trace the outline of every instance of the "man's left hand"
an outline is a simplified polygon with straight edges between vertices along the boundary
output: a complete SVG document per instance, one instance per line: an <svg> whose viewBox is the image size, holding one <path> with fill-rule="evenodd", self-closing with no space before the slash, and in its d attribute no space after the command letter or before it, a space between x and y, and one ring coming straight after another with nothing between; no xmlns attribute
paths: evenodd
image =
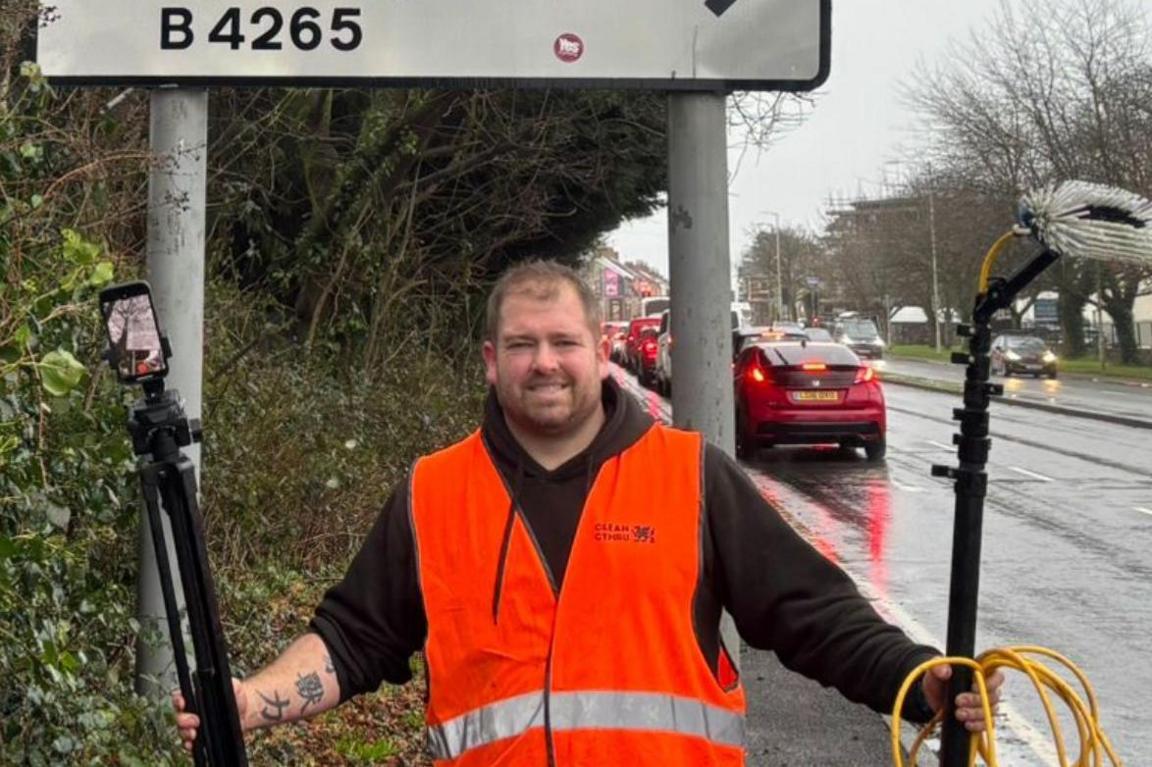
<svg viewBox="0 0 1152 767"><path fill-rule="evenodd" d="M971 692L958 695L955 701L954 712L956 719L964 724L969 732L983 732L987 725L985 720L978 687L974 684ZM948 682L953 672L952 666L940 665L929 669L922 679L922 688L927 701L934 711L939 712L944 706L948 690ZM1003 673L997 668L993 673L986 677L985 681L991 709L995 713L1004 679Z"/></svg>

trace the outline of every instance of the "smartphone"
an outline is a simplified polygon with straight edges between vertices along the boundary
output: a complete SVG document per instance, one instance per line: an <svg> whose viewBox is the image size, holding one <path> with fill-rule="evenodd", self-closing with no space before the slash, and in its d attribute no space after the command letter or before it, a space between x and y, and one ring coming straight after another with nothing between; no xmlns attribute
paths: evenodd
<svg viewBox="0 0 1152 767"><path fill-rule="evenodd" d="M100 303L109 345L108 358L122 383L132 383L161 378L168 373L167 358L156 312L152 301L150 287L146 281L136 281L108 287L100 292Z"/></svg>

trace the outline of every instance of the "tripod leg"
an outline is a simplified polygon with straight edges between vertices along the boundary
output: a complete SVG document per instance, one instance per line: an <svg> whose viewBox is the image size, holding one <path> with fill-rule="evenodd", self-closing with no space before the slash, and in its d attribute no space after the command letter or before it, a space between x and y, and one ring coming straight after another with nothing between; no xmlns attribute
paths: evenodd
<svg viewBox="0 0 1152 767"><path fill-rule="evenodd" d="M200 714L199 701L190 676L178 606L172 580L172 575L158 503L157 475L160 469L155 466L150 466L141 472L142 489L155 553L168 626L179 683L185 702L185 711ZM203 740L198 738L193 750L195 767L206 765Z"/></svg>
<svg viewBox="0 0 1152 767"><path fill-rule="evenodd" d="M212 767L246 767L247 759L231 679L231 675L203 533L203 525L196 497L196 487L193 464L181 455L164 469L160 487L172 526L197 661L196 679L203 710L202 718Z"/></svg>

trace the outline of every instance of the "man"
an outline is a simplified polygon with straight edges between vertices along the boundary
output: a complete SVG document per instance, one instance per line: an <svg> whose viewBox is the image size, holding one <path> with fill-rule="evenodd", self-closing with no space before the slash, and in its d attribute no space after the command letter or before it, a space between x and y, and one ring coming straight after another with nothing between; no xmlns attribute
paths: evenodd
<svg viewBox="0 0 1152 767"><path fill-rule="evenodd" d="M748 645L775 652L786 665L880 711L890 710L903 678L936 651L913 643L878 616L845 574L810 547L770 507L735 463L696 434L656 425L611 379L595 298L574 271L546 261L516 266L500 279L489 300L484 358L490 391L482 429L447 449L416 461L406 484L395 490L342 581L324 596L307 633L258 674L235 684L244 730L310 716L388 681L397 685L410 680L409 658L424 651L430 692L426 713L430 747L438 765L535 767L601 764L660 765L743 765L744 692L718 629L722 609L727 608ZM929 673L904 709L908 718L924 722L943 705L948 668ZM976 694L959 696L956 714L974 732L985 728ZM177 726L189 747L199 721L180 713ZM998 698L1001 676L990 679L991 704Z"/></svg>

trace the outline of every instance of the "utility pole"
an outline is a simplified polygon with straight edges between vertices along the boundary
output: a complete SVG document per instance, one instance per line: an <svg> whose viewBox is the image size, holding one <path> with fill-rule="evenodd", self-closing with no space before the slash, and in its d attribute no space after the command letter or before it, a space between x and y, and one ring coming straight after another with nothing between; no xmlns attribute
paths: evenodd
<svg viewBox="0 0 1152 767"><path fill-rule="evenodd" d="M782 320L789 319L785 314L785 308L784 297L782 291L782 276L780 242L780 221L778 212L767 210L761 212L774 216L775 251L776 273L776 320Z"/></svg>
<svg viewBox="0 0 1152 767"><path fill-rule="evenodd" d="M938 285L937 258L937 243L935 223L934 200L934 179L930 166L928 166L929 189L928 193L929 211L932 293L932 309L935 337L935 351L940 352L942 348L940 313L940 305Z"/></svg>
<svg viewBox="0 0 1152 767"><path fill-rule="evenodd" d="M1103 325L1102 306L1103 292L1102 287L1102 265L1096 262L1096 310L1097 350L1098 362L1102 370L1106 368L1106 362L1104 331Z"/></svg>
<svg viewBox="0 0 1152 767"><path fill-rule="evenodd" d="M674 426L700 431L705 439L732 455L735 430L731 364L732 360L731 287L727 194L726 94L717 91L672 93L668 97L668 212L670 293L672 297L671 329L674 339L675 384L672 391L672 413ZM722 616L721 633L726 647L740 648L740 639L731 616ZM739 654L734 658L739 668Z"/></svg>

